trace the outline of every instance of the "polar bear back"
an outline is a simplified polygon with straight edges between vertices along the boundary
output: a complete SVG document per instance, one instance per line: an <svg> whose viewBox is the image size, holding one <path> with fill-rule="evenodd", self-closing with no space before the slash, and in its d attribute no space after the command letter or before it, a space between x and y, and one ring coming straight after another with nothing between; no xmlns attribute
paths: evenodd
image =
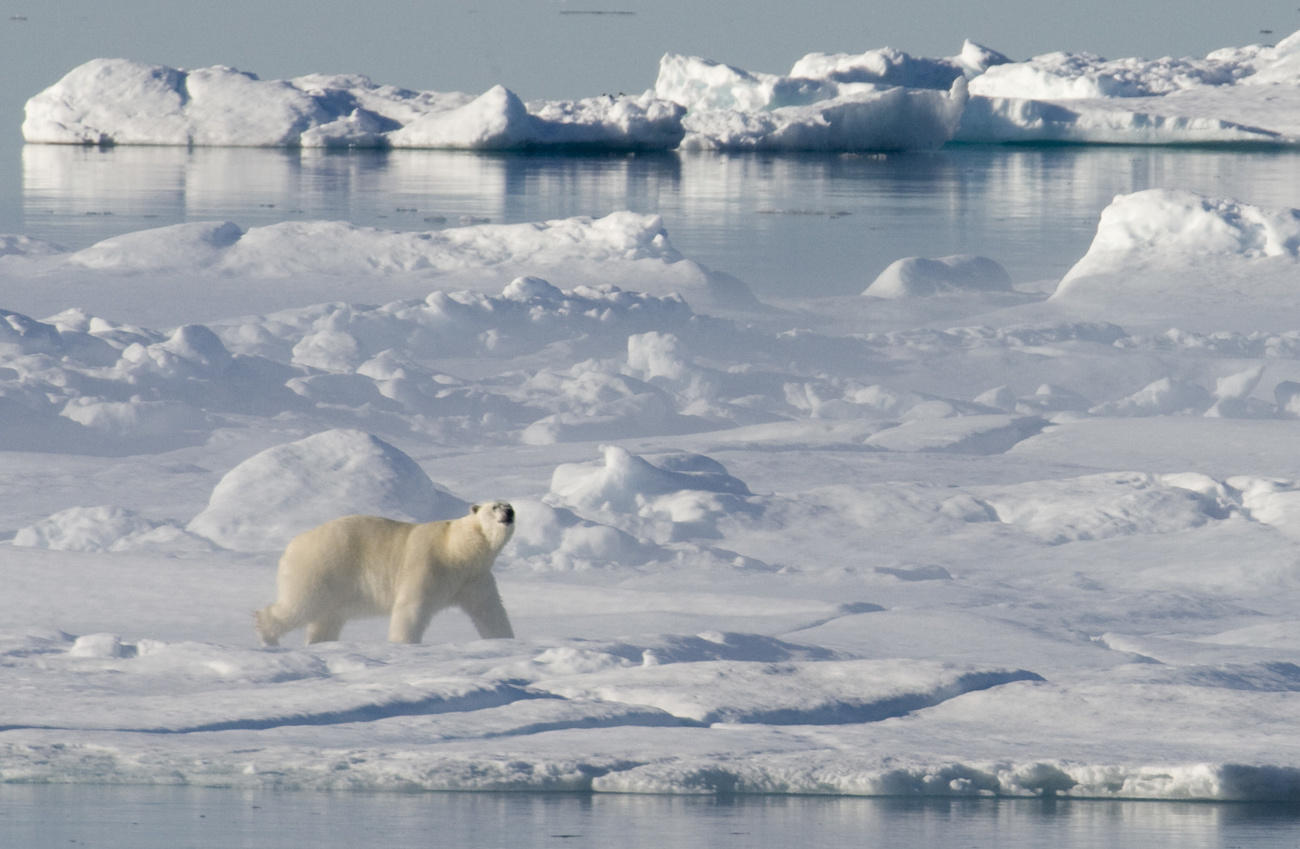
<svg viewBox="0 0 1300 849"><path fill-rule="evenodd" d="M346 600L347 612L356 616L389 612L404 581L436 578L439 585L437 595L453 595L465 581L487 565L489 569L494 554L472 515L459 519L416 524L375 516L354 515L337 518L296 536L288 545L280 562L278 578L282 598Z"/></svg>

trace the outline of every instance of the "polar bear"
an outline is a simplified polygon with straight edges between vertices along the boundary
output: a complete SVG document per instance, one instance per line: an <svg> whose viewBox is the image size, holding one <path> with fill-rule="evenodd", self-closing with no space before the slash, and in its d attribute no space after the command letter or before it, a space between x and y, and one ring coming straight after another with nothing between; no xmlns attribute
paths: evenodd
<svg viewBox="0 0 1300 849"><path fill-rule="evenodd" d="M434 613L456 604L469 615L481 638L511 638L514 634L491 571L494 559L514 532L515 510L509 503L498 501L474 505L462 518L417 524L373 516L352 515L332 520L292 538L278 564L276 601L255 612L256 631L265 645L276 646L281 635L305 624L307 644L336 639L349 618L389 614L389 641L418 644Z"/></svg>

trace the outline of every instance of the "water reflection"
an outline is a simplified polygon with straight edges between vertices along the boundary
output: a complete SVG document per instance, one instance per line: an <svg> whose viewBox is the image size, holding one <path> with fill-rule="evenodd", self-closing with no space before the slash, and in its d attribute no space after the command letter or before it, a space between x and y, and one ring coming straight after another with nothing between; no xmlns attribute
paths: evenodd
<svg viewBox="0 0 1300 849"><path fill-rule="evenodd" d="M845 294L859 292L885 265L902 256L981 253L1002 261L1017 282L1057 278L1088 248L1100 210L1117 194L1152 187L1181 188L1278 208L1300 207L1300 153L1122 148L964 146L934 152L883 156L673 153L650 155L507 155L441 151L312 151L230 148L93 148L29 145L22 150L22 232L76 248L118 233L192 220L229 219L247 227L295 218L328 218L394 229L432 229L474 222L508 223L627 210L662 214L675 246L693 259L740 276L761 293Z"/></svg>
<svg viewBox="0 0 1300 849"><path fill-rule="evenodd" d="M1288 805L1029 800L812 798L808 797L745 797L728 801L705 797L533 794L406 794L254 792L174 787L51 786L0 785L0 821L13 845L33 849L80 844L141 849L178 846L264 847L308 844L326 849L381 843L391 846L431 843L458 847L543 846L700 847L885 846L912 849L941 846L1015 847L1181 847L1187 849L1241 845L1259 849L1294 846L1300 808Z"/></svg>

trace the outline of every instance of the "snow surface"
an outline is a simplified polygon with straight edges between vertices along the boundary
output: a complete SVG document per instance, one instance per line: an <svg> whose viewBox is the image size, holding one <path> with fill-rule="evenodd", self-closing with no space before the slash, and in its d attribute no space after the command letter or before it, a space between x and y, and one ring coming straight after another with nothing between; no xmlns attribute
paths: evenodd
<svg viewBox="0 0 1300 849"><path fill-rule="evenodd" d="M129 782L330 789L498 789L621 792L1001 795L1296 800L1300 797L1300 460L1294 447L1300 409L1298 213L1162 190L1119 197L1101 216L1094 245L1052 294L960 280L966 257L914 286L897 273L888 313L877 296L764 303L676 252L658 219L630 215L405 234L312 221L249 229L218 223L140 231L74 253L8 236L0 284L0 610L0 782ZM277 550L287 537L327 516L366 510L423 519L491 497L514 501L520 527L495 568L518 639L480 642L458 611L437 616L423 646L388 645L380 620L350 623L341 643L258 648L249 613L272 597Z"/></svg>
<svg viewBox="0 0 1300 849"><path fill-rule="evenodd" d="M785 75L746 70L711 59L669 53L663 56L652 88L645 93L526 104L500 84L481 94L418 92L375 83L363 76L314 74L287 80L268 80L225 66L186 70L122 59L98 59L85 63L27 102L23 133L28 142L72 144L129 144L502 149L569 148L631 151L676 149L862 151L931 149L950 141L1151 144L1221 143L1290 146L1300 143L1300 36L1300 31L1275 44L1222 48L1203 58L1108 59L1087 53L1048 53L1020 62L967 40L956 57L915 57L889 46L854 54L807 54Z"/></svg>

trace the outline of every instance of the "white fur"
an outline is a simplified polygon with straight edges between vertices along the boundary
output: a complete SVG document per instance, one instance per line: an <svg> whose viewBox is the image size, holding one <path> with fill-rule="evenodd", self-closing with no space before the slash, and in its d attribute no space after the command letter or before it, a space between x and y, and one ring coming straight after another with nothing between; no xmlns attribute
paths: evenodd
<svg viewBox="0 0 1300 849"><path fill-rule="evenodd" d="M336 639L348 618L389 614L389 641L418 644L434 613L456 604L468 614L482 638L508 638L514 635L490 568L514 530L513 507L503 501L474 505L470 513L458 519L416 524L372 516L348 516L332 520L291 539L279 563L276 601L255 613L256 629L265 645L277 645L280 636L305 624L307 644Z"/></svg>

